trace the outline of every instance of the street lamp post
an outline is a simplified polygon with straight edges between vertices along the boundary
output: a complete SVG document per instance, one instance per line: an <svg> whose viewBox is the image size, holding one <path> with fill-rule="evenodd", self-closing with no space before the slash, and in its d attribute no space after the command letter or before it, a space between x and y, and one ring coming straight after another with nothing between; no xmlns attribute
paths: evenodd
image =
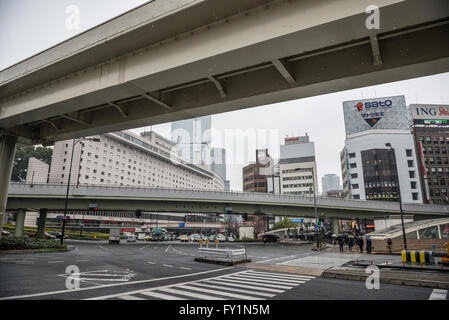
<svg viewBox="0 0 449 320"><path fill-rule="evenodd" d="M402 228L404 247L404 249L407 250L406 234L405 233L404 220L403 216L402 201L400 188L399 177L397 167L397 163L395 154L395 150L391 145L391 143L386 143L386 146L390 148L393 152L394 163L395 173L397 178L397 182L399 202L401 219Z"/></svg>
<svg viewBox="0 0 449 320"><path fill-rule="evenodd" d="M81 139L77 141L74 137L72 145L72 150L70 163L68 181L67 185L65 201L64 208L64 213L62 226L61 239L61 245L63 245L65 229L65 225L67 213L68 198L70 186L71 179L71 175L73 160L73 156L76 143L79 143L85 140L97 142L101 141L99 140L101 139L97 138Z"/></svg>
<svg viewBox="0 0 449 320"><path fill-rule="evenodd" d="M316 223L317 233L317 250L320 250L319 232L318 223L317 209L316 200L316 187L314 175L314 169L312 166L311 170L312 169L313 192L314 204L314 211ZM309 189L312 190L312 188Z"/></svg>

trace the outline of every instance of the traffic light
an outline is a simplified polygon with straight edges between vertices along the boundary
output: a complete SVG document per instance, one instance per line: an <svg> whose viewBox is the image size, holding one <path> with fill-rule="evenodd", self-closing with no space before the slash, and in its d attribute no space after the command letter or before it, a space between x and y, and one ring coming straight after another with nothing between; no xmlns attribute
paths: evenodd
<svg viewBox="0 0 449 320"><path fill-rule="evenodd" d="M141 218L142 214L142 211L139 209L138 208L135 212L135 216L138 218Z"/></svg>

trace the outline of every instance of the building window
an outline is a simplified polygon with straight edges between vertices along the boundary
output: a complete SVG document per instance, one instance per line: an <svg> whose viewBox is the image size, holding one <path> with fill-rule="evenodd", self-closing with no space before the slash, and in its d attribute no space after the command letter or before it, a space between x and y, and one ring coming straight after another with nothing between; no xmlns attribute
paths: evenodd
<svg viewBox="0 0 449 320"><path fill-rule="evenodd" d="M411 181L411 189L416 189L416 187L417 183L415 181Z"/></svg>
<svg viewBox="0 0 449 320"><path fill-rule="evenodd" d="M407 160L408 166L409 167L413 167L413 160Z"/></svg>
<svg viewBox="0 0 449 320"><path fill-rule="evenodd" d="M357 184L352 184L352 189L359 189L359 185Z"/></svg>
<svg viewBox="0 0 449 320"><path fill-rule="evenodd" d="M356 163L351 163L350 166L350 168L356 168L357 167Z"/></svg>
<svg viewBox="0 0 449 320"><path fill-rule="evenodd" d="M406 149L406 153L407 157L411 157L412 155L412 150L410 149Z"/></svg>
<svg viewBox="0 0 449 320"><path fill-rule="evenodd" d="M356 154L354 153L349 153L349 158L355 158L356 156Z"/></svg>
<svg viewBox="0 0 449 320"><path fill-rule="evenodd" d="M357 173L353 173L352 175L351 173L351 178L354 179L358 178L358 174Z"/></svg>
<svg viewBox="0 0 449 320"><path fill-rule="evenodd" d="M360 195L353 195L353 199L360 199Z"/></svg>
<svg viewBox="0 0 449 320"><path fill-rule="evenodd" d="M415 178L415 171L409 171L409 177L411 178Z"/></svg>
<svg viewBox="0 0 449 320"><path fill-rule="evenodd" d="M414 200L418 200L418 193L414 192L412 194L412 199Z"/></svg>

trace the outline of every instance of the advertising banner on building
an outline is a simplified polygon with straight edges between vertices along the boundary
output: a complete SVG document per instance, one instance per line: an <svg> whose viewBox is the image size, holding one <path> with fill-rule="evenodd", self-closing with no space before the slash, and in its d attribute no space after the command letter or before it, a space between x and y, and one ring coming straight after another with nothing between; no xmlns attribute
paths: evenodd
<svg viewBox="0 0 449 320"><path fill-rule="evenodd" d="M413 120L413 124L422 125L426 125L449 126L449 105L433 105L425 104L427 105L415 104L410 104L409 108L412 120Z"/></svg>
<svg viewBox="0 0 449 320"><path fill-rule="evenodd" d="M392 97L388 97L360 100L347 101L343 103L344 115L346 132L346 136L369 130L378 129L409 129L408 114L405 100L405 96L396 96Z"/></svg>

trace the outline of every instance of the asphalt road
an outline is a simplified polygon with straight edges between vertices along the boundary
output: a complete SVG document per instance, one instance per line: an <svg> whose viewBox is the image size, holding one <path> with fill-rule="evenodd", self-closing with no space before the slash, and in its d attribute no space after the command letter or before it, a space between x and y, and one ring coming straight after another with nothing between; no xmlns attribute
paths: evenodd
<svg viewBox="0 0 449 320"><path fill-rule="evenodd" d="M173 242L147 243L123 243L119 245L110 245L106 242L97 243L72 240L68 242L73 248L68 252L40 254L0 254L0 299L123 299L127 300L156 299L172 300L177 299L236 299L243 300L256 299L315 300L319 299L344 300L372 299L377 300L428 300L431 296L448 300L447 292L435 292L429 288L381 284L380 290L368 290L363 282L322 278L317 276L277 271L245 266L227 267L218 265L194 262L194 257L198 255L198 244ZM253 261L253 266L288 265L290 261L301 261L319 254L311 250L311 244L269 244L251 243L245 245L249 256ZM67 266L75 266L80 280L80 290L67 290L66 281L72 287L74 283ZM229 244L220 244L220 248L230 247L234 248L243 247L240 243Z"/></svg>

